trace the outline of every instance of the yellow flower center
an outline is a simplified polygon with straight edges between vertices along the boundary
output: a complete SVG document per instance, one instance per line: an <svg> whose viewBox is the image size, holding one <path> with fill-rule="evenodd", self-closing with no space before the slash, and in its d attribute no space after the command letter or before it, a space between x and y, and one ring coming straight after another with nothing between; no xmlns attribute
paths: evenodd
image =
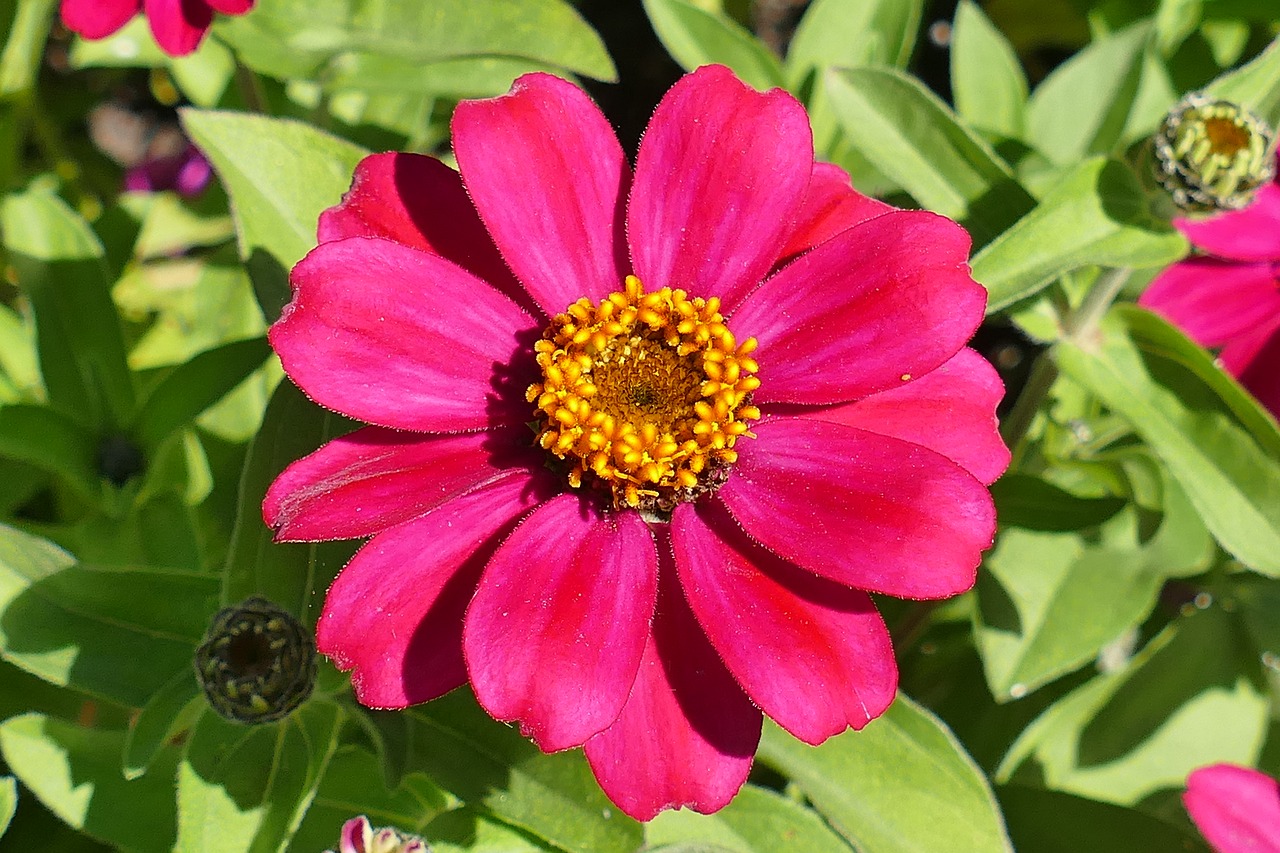
<svg viewBox="0 0 1280 853"><path fill-rule="evenodd" d="M586 483L610 489L615 508L630 507L654 513L668 513L678 502L694 500L722 484L737 456L734 446L740 435L752 437L747 423L761 416L748 398L758 385L754 337L737 344L719 312L719 298L689 298L685 290L664 288L647 294L637 277L628 275L623 291L613 293L596 305L584 297L553 319L534 349L544 380L528 387L527 398L539 412L539 446L569 463L568 480L575 489Z"/></svg>

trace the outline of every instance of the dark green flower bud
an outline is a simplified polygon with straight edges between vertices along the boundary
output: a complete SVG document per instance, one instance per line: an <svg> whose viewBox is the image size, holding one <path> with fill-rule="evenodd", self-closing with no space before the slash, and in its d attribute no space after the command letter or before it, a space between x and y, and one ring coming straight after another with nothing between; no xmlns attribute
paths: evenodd
<svg viewBox="0 0 1280 853"><path fill-rule="evenodd" d="M1157 178L1181 209L1192 213L1241 208L1248 204L1257 190L1273 178L1275 166L1272 148L1275 133L1267 123L1243 107L1199 93L1190 93L1177 103L1166 116L1153 140Z"/></svg>
<svg viewBox="0 0 1280 853"><path fill-rule="evenodd" d="M215 617L202 644L196 651L195 666L199 680L211 706L226 719L248 724L270 722L284 717L304 702L312 692L317 673L316 650L309 632L295 617L264 598L252 597L239 604L222 609Z"/></svg>

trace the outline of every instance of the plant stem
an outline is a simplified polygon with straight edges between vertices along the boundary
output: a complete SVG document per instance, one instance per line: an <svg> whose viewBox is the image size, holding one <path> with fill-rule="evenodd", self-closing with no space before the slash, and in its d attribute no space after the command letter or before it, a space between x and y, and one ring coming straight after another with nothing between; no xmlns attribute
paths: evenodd
<svg viewBox="0 0 1280 853"><path fill-rule="evenodd" d="M254 72L237 59L235 65L235 78L238 89L248 109L252 112L267 115L271 114L270 106L260 80Z"/></svg>

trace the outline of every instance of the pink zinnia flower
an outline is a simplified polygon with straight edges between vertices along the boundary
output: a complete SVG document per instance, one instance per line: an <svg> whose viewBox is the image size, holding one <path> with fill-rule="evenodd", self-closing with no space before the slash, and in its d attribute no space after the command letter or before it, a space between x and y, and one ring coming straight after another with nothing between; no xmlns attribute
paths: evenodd
<svg viewBox="0 0 1280 853"><path fill-rule="evenodd" d="M900 211L855 193L841 170L815 162L806 112L788 93L752 91L721 66L690 73L665 96L650 122L633 172L605 117L577 86L543 73L523 76L505 97L459 104L451 127L461 175L431 157L377 154L361 163L345 200L320 218L320 245L292 270L293 299L269 334L289 376L316 402L370 424L291 465L269 489L263 515L284 541L372 536L330 588L318 627L318 646L351 676L361 703L391 709L433 699L469 681L481 706L551 751L581 745L605 792L627 813L643 820L672 805L718 810L746 780L765 713L808 744L868 723L893 701L898 677L888 634L865 590L912 598L948 597L969 588L996 521L987 487L1009 462L993 416L1002 388L992 368L964 345L982 319L986 292L969 277L967 233L932 212Z"/></svg>
<svg viewBox="0 0 1280 853"><path fill-rule="evenodd" d="M1188 812L1197 827L1218 853L1280 853L1280 786L1274 778L1255 770L1229 764L1217 764L1195 770L1189 775L1183 801Z"/></svg>
<svg viewBox="0 0 1280 853"><path fill-rule="evenodd" d="M172 56L183 56L196 50L210 26L215 12L231 15L241 15L251 10L256 0L61 0L61 17L64 24L72 31L87 39L101 39L115 33L140 12L144 12L156 41L164 52Z"/></svg>
<svg viewBox="0 0 1280 853"><path fill-rule="evenodd" d="M1201 346L1220 349L1221 365L1274 414L1280 415L1280 181L1261 188L1251 206L1200 220L1176 219L1175 224L1205 256L1193 257L1172 265L1157 277L1139 299L1139 303L1172 321Z"/></svg>

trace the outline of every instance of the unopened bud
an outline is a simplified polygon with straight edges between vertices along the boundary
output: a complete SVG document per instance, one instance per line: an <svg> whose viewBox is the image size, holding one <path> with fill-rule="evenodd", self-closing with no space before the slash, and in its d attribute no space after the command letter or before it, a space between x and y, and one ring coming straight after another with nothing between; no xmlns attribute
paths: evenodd
<svg viewBox="0 0 1280 853"><path fill-rule="evenodd" d="M1248 110L1231 102L1210 97L1201 93L1190 93L1177 103L1166 116L1153 140L1157 178L1181 209L1192 212L1238 209L1247 205L1259 188L1273 179L1275 166L1272 148L1275 133L1267 123Z"/></svg>
<svg viewBox="0 0 1280 853"><path fill-rule="evenodd" d="M339 853L429 853L429 847L418 837L390 828L373 829L366 817L360 816L347 821L342 827L339 846Z"/></svg>

